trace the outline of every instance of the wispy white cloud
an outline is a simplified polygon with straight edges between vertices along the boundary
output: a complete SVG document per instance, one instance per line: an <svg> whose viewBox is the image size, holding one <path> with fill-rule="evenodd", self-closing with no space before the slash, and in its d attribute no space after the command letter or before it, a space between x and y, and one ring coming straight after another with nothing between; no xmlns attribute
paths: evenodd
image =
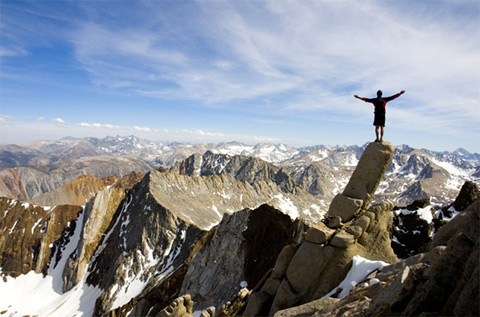
<svg viewBox="0 0 480 317"><path fill-rule="evenodd" d="M63 124L66 122L61 118L56 118L51 121L58 123Z"/></svg>
<svg viewBox="0 0 480 317"><path fill-rule="evenodd" d="M4 121L14 119L14 117L10 115L0 114L0 119L3 119Z"/></svg>
<svg viewBox="0 0 480 317"><path fill-rule="evenodd" d="M91 128L99 128L116 129L120 129L120 126L111 124L92 123L87 123L83 122L78 124L80 127Z"/></svg>
<svg viewBox="0 0 480 317"><path fill-rule="evenodd" d="M152 130L148 127L133 126L131 129L135 131L147 132L151 132Z"/></svg>
<svg viewBox="0 0 480 317"><path fill-rule="evenodd" d="M125 26L121 29L102 24L86 23L77 30L73 39L78 58L97 83L114 88L126 88L150 96L194 99L204 103L221 103L225 105L234 100L251 100L286 94L285 102L279 105L282 110L319 111L335 106L336 111L348 114L352 111L352 100L343 98L342 94L356 92L362 94L371 94L379 88L395 93L401 89L408 89L409 101L416 103L415 107L426 108L432 117L438 109L452 112L452 104L468 118L480 119L477 105L463 102L461 95L478 102L480 98L478 93L479 73L471 70L480 70L478 21L463 25L454 18L438 19L436 15L446 14L434 5L406 10L393 2L364 1L360 2L290 1L236 2L206 2L198 2L198 14L183 27L168 32L159 25L158 29ZM178 37L178 41L166 40L168 36ZM163 14L152 9L151 14ZM190 31L195 38L188 37ZM162 16L168 20L174 17Z"/></svg>

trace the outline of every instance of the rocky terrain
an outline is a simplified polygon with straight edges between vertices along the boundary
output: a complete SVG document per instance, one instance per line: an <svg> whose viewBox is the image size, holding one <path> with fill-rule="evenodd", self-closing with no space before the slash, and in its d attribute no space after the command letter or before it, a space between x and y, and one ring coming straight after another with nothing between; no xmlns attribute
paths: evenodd
<svg viewBox="0 0 480 317"><path fill-rule="evenodd" d="M0 198L0 311L8 316L25 315L54 316L90 315L99 316L239 316L269 315L284 316L339 315L347 313L354 316L375 315L479 315L478 298L478 246L480 210L478 184L468 181L455 192L457 199L445 200L442 208L432 199L408 201L408 205L384 199L390 175L430 170L433 158L426 158L421 165L413 152L399 169L398 149L387 142L375 142L357 150L362 153L358 157L341 151L333 155L328 154L316 162L298 163L318 149L295 154L297 175L283 163L278 166L261 159L237 153L233 155L211 151L189 155L166 168L138 173L125 172L123 177L98 177L82 176L37 196L38 204L7 198ZM310 192L306 177L303 183L297 180L304 165L321 164L340 178L342 172L346 178L333 193L328 205ZM70 160L55 161L68 171ZM41 205L61 200L65 202L47 207ZM311 181L319 175L310 172ZM105 159L93 155L90 160ZM473 164L471 159L458 162Z"/></svg>

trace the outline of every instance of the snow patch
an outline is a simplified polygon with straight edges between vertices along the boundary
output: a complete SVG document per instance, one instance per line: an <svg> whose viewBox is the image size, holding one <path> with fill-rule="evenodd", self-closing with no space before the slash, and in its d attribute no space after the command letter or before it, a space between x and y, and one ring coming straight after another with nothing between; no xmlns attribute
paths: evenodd
<svg viewBox="0 0 480 317"><path fill-rule="evenodd" d="M41 217L40 220L39 218L33 226L32 225L31 233L34 234L34 231L35 229L40 223L43 219Z"/></svg>
<svg viewBox="0 0 480 317"><path fill-rule="evenodd" d="M427 223L431 223L433 220L433 216L431 211L432 207L429 205L427 207L412 211L411 210L403 209L396 210L395 212L397 215L402 214L407 215L405 214L410 214L415 213L422 219L426 221Z"/></svg>
<svg viewBox="0 0 480 317"><path fill-rule="evenodd" d="M339 299L342 299L350 293L350 292L355 286L372 272L380 269L389 264L382 261L372 261L364 258L360 256L356 255L353 259L352 267L345 278L340 284L324 297L330 297L336 293L337 291L342 290L338 296Z"/></svg>
<svg viewBox="0 0 480 317"><path fill-rule="evenodd" d="M274 197L278 202L278 208L283 212L287 214L294 220L298 218L300 216L299 212L297 208L289 198L282 195L283 194L279 194Z"/></svg>
<svg viewBox="0 0 480 317"><path fill-rule="evenodd" d="M81 226L77 225L67 244L63 246L61 250L56 250L56 253L61 252L62 256L57 263L51 263L48 273L45 277L41 274L37 274L33 270L16 278L4 275L4 279L0 279L0 311L5 312L5 316L22 316L26 315L47 316L92 316L96 300L103 292L100 288L86 284L87 275L72 289L65 293L62 292L63 280L63 271L70 254L76 250L81 231ZM82 212L77 220L77 223L83 223L84 212ZM55 254L52 259L56 258Z"/></svg>
<svg viewBox="0 0 480 317"><path fill-rule="evenodd" d="M102 289L86 284L86 277L75 287L67 293L59 293L54 290L54 278L50 275L44 276L31 271L26 274L13 278L7 275L4 279L0 279L0 311L5 312L5 316L23 316L27 315L60 317L67 316L92 316L96 300L102 293Z"/></svg>

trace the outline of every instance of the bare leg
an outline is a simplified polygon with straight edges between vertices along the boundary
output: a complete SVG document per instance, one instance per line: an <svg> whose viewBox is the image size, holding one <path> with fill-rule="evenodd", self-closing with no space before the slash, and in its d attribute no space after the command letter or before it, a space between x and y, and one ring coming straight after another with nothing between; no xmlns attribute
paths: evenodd
<svg viewBox="0 0 480 317"><path fill-rule="evenodd" d="M380 140L379 139L379 126L377 126L375 127L376 141Z"/></svg>
<svg viewBox="0 0 480 317"><path fill-rule="evenodd" d="M384 129L383 125L382 127L381 125L381 136L380 141L383 141ZM378 136L377 137L378 139Z"/></svg>

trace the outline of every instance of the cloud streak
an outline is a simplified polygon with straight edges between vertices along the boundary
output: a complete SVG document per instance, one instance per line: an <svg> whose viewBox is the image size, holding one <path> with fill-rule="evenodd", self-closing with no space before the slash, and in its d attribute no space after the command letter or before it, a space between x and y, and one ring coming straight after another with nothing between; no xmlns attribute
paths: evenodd
<svg viewBox="0 0 480 317"><path fill-rule="evenodd" d="M134 134L138 137L154 141L167 142L208 143L212 143L236 141L244 142L248 144L253 144L259 142L280 142L280 138L275 138L259 135L237 134L227 134L219 132L207 131L199 129L194 130L188 129L176 130L134 126L121 126L105 123L71 123L63 121L61 125L52 119L54 123L44 122L27 122L12 120L8 120L0 115L0 132L2 136L1 142L24 142L31 141L31 134L36 134L36 140L49 139L58 139L66 136L82 138L86 136L103 138L114 134L125 136Z"/></svg>
<svg viewBox="0 0 480 317"><path fill-rule="evenodd" d="M151 96L193 99L205 104L272 98L280 94L288 94L287 103L279 105L286 110L318 111L335 103L338 112L351 112L351 101L342 100L341 94L356 92L370 94L380 87L393 92L405 88L420 107L430 107L430 114L435 115L435 110L451 110L451 104L467 115L480 119L475 103L465 103L460 95L478 101L479 72L472 72L472 68L480 71L478 28L470 24L463 25L452 19L435 21L434 16L440 12L434 6L422 9L434 10L429 17L403 10L392 2L335 2L313 1L292 2L288 1L242 2L223 3L207 1L197 3L200 14L182 28L172 31L161 30L124 26L121 30L107 25L88 23L81 25L73 37L77 57L96 83L113 88L126 88ZM179 36L177 44L164 39L169 36ZM207 51L199 42L209 44ZM186 36L190 31L196 39ZM151 14L160 14L155 9Z"/></svg>

